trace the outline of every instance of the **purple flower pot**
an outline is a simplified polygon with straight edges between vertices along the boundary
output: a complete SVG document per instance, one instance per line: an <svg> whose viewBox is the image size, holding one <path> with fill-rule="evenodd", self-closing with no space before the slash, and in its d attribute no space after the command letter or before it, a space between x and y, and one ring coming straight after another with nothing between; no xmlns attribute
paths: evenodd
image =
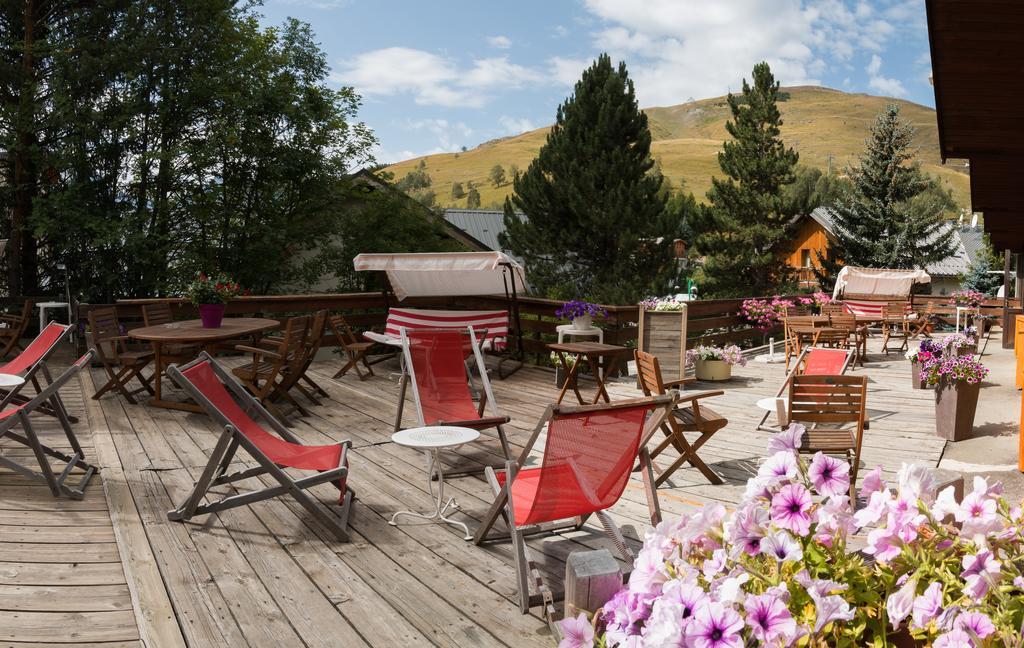
<svg viewBox="0 0 1024 648"><path fill-rule="evenodd" d="M203 328L220 328L221 326L226 306L225 304L202 304L198 306Z"/></svg>

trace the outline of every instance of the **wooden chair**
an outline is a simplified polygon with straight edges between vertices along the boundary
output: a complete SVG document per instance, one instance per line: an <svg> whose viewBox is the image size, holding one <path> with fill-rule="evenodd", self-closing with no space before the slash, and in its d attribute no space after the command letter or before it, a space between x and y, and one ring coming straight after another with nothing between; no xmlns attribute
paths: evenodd
<svg viewBox="0 0 1024 648"><path fill-rule="evenodd" d="M0 315L0 323L7 325L0 330L0 359L4 359L10 354L15 351L21 350L21 341L32 319L34 300L26 299L20 315Z"/></svg>
<svg viewBox="0 0 1024 648"><path fill-rule="evenodd" d="M341 350L347 360L346 364L332 377L335 379L340 378L351 369L355 369L360 381L364 381L368 376L373 376L373 370L367 358L367 352L378 343L371 341L359 341L355 336L350 326L342 315L337 314L329 317L327 323L328 328L335 337ZM359 367L360 363L366 370L365 376Z"/></svg>
<svg viewBox="0 0 1024 648"><path fill-rule="evenodd" d="M0 454L0 465L35 480L45 483L54 497L64 496L79 500L83 499L85 489L98 468L86 462L85 452L76 437L59 396L60 389L81 371L88 367L95 352L90 350L59 376L28 401L18 405L9 405L0 412L0 438L16 442L32 450L32 456L38 464L38 471L15 461L16 456L8 452ZM33 427L31 415L45 405L56 414L72 454L47 446L44 441L52 442L60 438L47 434L42 440ZM76 485L69 485L68 480L76 468L82 471ZM59 472L54 472L53 459L59 462ZM72 388L77 391L77 382Z"/></svg>
<svg viewBox="0 0 1024 648"><path fill-rule="evenodd" d="M783 396L790 388L793 378L799 375L841 375L845 374L851 362L852 352L848 349L828 349L809 347L804 349L797 358L792 370L788 372L782 384L775 394L775 412L777 416L777 425L773 427L765 425L772 412L767 410L759 421L756 429L771 432L778 432L780 428L789 425L787 410L788 404Z"/></svg>
<svg viewBox="0 0 1024 648"><path fill-rule="evenodd" d="M686 462L696 468L713 484L720 484L724 481L697 455L699 449L718 431L727 425L728 420L708 407L700 405L701 399L722 395L723 391L681 392L677 401L678 405L660 426L666 437L650 453L654 470L658 472L654 487L659 486ZM635 349L634 354L640 388L646 396L660 396L689 382L690 378L668 382L663 381L657 356ZM662 469L652 461L670 446L674 446L679 455L667 468ZM685 432L696 432L700 436L691 444L685 437Z"/></svg>
<svg viewBox="0 0 1024 648"><path fill-rule="evenodd" d="M863 376L823 375L802 375L793 377L790 383L788 413L791 422L804 424L807 428L798 451L806 453L842 454L850 463L850 501L855 501L856 485L865 426L867 378Z"/></svg>
<svg viewBox="0 0 1024 648"><path fill-rule="evenodd" d="M882 306L882 330L883 336L882 349L887 355L890 351L889 342L893 340L899 340L901 344L897 351L902 352L907 350L910 336L910 322L907 318L907 302L888 302Z"/></svg>
<svg viewBox="0 0 1024 648"><path fill-rule="evenodd" d="M813 327L816 325L813 316L805 315L787 315L783 319L785 342L785 350L786 370L789 371L790 361L791 358L799 355L802 349L805 344L813 344L813 334L809 337L805 334L799 333L797 329L802 328Z"/></svg>
<svg viewBox="0 0 1024 648"><path fill-rule="evenodd" d="M786 307L786 317L794 317L807 316L811 315L810 307L804 306L793 305Z"/></svg>
<svg viewBox="0 0 1024 648"><path fill-rule="evenodd" d="M306 348L302 364L293 377L289 375L289 381L293 381L293 387L301 393L311 402L317 405L321 404L317 396L330 397L327 392L309 376L309 369L322 346L326 330L328 315L328 310L320 310L313 315L310 321L309 329L305 344ZM306 384L309 388L304 387L302 383ZM284 389L288 386L286 382Z"/></svg>
<svg viewBox="0 0 1024 648"><path fill-rule="evenodd" d="M848 332L847 345L843 348L849 348L851 339L854 352L854 356L853 360L854 364L858 363L863 367L867 353L867 345L868 329L867 325L862 324L858 325L856 316L851 313L838 313L830 315L830 324L832 328L844 329Z"/></svg>
<svg viewBox="0 0 1024 648"><path fill-rule="evenodd" d="M305 342L309 325L309 316L301 316L288 319L283 331L274 344L263 347L237 345L235 350L253 355L252 363L234 368L232 372L261 404L284 424L289 425L287 418L274 402L276 400L285 400L304 416L310 414L290 394L285 386L289 378L288 374L299 370L305 358Z"/></svg>
<svg viewBox="0 0 1024 648"><path fill-rule="evenodd" d="M546 585L524 539L525 535L582 527L590 515L596 515L624 560L632 564L634 556L614 522L606 512L619 500L629 481L634 463L639 456L652 526L658 524L661 518L645 443L673 409L677 391L661 396L582 406L550 405L534 430L517 460L508 459L502 472L486 468L486 476L495 494L495 499L474 537L474 543L511 538L518 582L520 611L525 614L535 605L541 605L549 624L554 624L556 594ZM539 466L526 468L526 464L541 434L546 430L543 460ZM488 535L499 516L504 516L509 533L492 537ZM529 581L532 574L538 592L531 595Z"/></svg>
<svg viewBox="0 0 1024 648"><path fill-rule="evenodd" d="M123 333L114 307L90 309L88 316L95 351L108 376L108 381L92 397L97 400L108 391L117 390L130 404L136 404L135 395L144 392L155 394L151 382L154 376L146 377L142 372L154 360L154 352L149 349L139 349L130 343L130 338ZM142 386L130 391L127 385L135 377Z"/></svg>
<svg viewBox="0 0 1024 648"><path fill-rule="evenodd" d="M349 441L318 446L304 445L293 435L207 353L203 352L197 359L181 367L171 366L167 374L200 405L223 430L206 466L187 499L176 509L167 513L170 521L186 521L197 515L221 511L289 494L342 542L349 540L347 523L354 494L347 482ZM233 494L207 504L202 503L211 488L260 476L269 475L278 485L248 492ZM308 494L309 487L331 482L339 491L339 506L329 506ZM244 449L258 465L229 475L227 471L239 448ZM312 476L296 479L285 472L285 468L313 472Z"/></svg>
<svg viewBox="0 0 1024 648"><path fill-rule="evenodd" d="M195 358L201 350L201 346L197 344L167 343L162 345L161 356L163 367L157 367L157 374L162 375L161 373L166 366L172 364L182 364ZM172 324L174 320L170 306L167 302L142 305L142 312L145 327Z"/></svg>
<svg viewBox="0 0 1024 648"><path fill-rule="evenodd" d="M843 303L836 301L835 301L822 305L820 311L822 315L829 316L846 314L847 312Z"/></svg>
<svg viewBox="0 0 1024 648"><path fill-rule="evenodd" d="M911 333L911 338L916 339L922 335L927 338L931 338L930 334L933 329L933 324L932 320L935 315L935 303L930 301L924 304L923 308L917 310L917 318L910 321Z"/></svg>

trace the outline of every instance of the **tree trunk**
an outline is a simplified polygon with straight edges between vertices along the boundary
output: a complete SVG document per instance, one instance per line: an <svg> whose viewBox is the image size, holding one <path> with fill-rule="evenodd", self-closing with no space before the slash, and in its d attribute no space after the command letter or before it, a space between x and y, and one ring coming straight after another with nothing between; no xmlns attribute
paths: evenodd
<svg viewBox="0 0 1024 648"><path fill-rule="evenodd" d="M33 282L34 278L25 276L25 266L34 266L28 257L35 256L34 241L29 241L32 235L28 230L28 223L38 185L36 166L31 158L31 150L37 139L33 127L35 122L34 105L34 77L35 0L25 0L23 15L23 51L21 65L21 80L18 113L15 120L16 144L13 153L13 186L14 198L11 216L11 232L6 251L8 262L8 289L10 295L23 295L27 284ZM33 249L31 255L26 254L29 248Z"/></svg>

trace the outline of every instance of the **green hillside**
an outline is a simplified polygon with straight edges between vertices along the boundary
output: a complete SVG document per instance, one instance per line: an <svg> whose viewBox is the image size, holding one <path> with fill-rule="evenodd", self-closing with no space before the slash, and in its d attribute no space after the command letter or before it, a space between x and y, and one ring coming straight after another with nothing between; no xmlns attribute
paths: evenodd
<svg viewBox="0 0 1024 648"><path fill-rule="evenodd" d="M863 94L852 94L820 87L795 87L783 89L788 96L780 105L785 123L781 131L786 143L799 151L801 164L827 169L830 156L833 169L839 172L860 152L876 115L889 103L900 103L902 117L916 127L915 143L924 169L937 177L952 190L958 204L969 206L969 178L960 164L941 166L938 151L938 137L934 110L914 103ZM713 177L721 173L717 163L717 154L728 135L724 126L730 112L723 96L674 106L647 108L654 140L652 151L662 166L663 173L677 186L682 183L702 201ZM388 167L398 180L424 159L439 206L466 207L466 199L451 200L451 183L473 181L480 190L483 208L501 203L512 190L511 182L495 188L487 177L494 164L526 168L544 142L548 127L515 136L487 142L466 152L434 155L404 161Z"/></svg>

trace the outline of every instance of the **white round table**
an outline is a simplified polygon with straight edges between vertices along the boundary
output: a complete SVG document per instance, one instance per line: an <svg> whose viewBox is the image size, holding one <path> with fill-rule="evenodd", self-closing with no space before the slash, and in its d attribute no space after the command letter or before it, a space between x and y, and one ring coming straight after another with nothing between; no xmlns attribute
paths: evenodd
<svg viewBox="0 0 1024 648"><path fill-rule="evenodd" d="M787 423L788 403L788 397L768 397L757 400L756 405L761 409L776 413L777 422L780 427L784 427Z"/></svg>
<svg viewBox="0 0 1024 648"><path fill-rule="evenodd" d="M0 388L15 387L24 384L25 380L20 376L12 374L0 373Z"/></svg>
<svg viewBox="0 0 1024 648"><path fill-rule="evenodd" d="M427 476L428 490L433 494L432 476L435 471L437 475L437 489L434 512L425 514L404 510L394 513L388 524L397 526L396 520L401 514L427 520L438 520L463 529L465 541L473 539L464 523L444 516L449 508L458 509L453 497L444 503L444 483L443 469L440 460L440 450L457 447L477 440L480 436L480 432L474 429L454 426L426 426L399 431L392 435L392 441L398 445L424 451L427 457Z"/></svg>

